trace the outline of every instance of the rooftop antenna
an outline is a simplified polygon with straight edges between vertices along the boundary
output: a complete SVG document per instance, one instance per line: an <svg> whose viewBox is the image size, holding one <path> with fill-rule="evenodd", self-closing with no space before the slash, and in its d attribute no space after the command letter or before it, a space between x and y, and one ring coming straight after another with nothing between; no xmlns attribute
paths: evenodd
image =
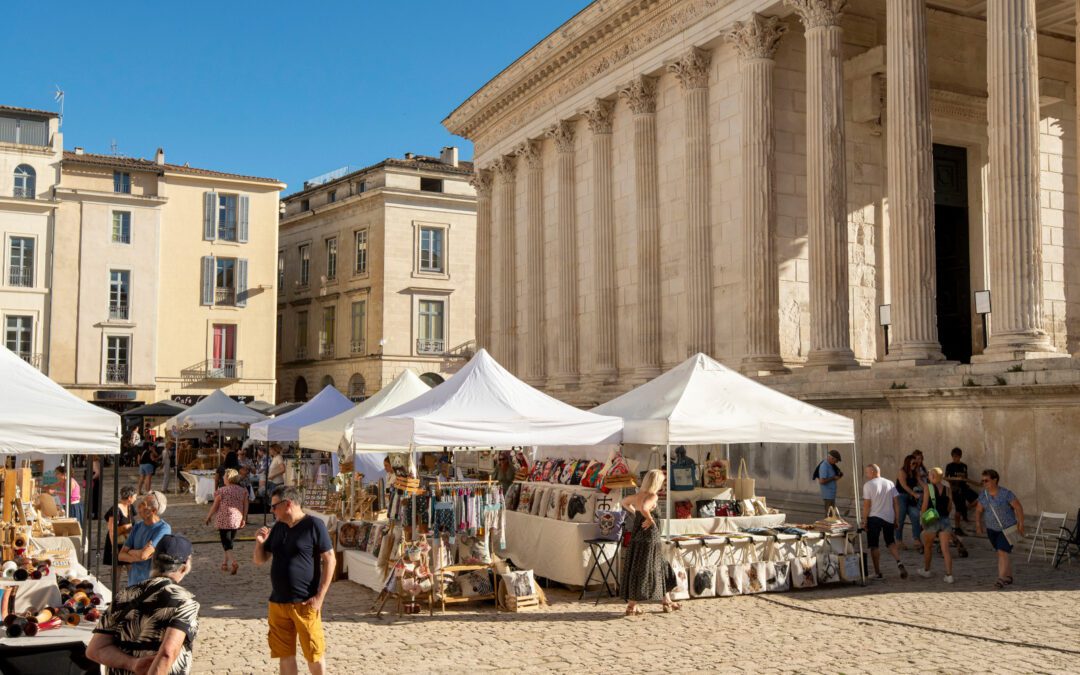
<svg viewBox="0 0 1080 675"><path fill-rule="evenodd" d="M115 139L112 139L110 146L110 151L114 156L118 156L120 154L118 150L118 145Z"/></svg>
<svg viewBox="0 0 1080 675"><path fill-rule="evenodd" d="M59 118L59 126L62 127L64 112L64 105L65 93L57 84L55 87L54 99L58 102L60 107Z"/></svg>

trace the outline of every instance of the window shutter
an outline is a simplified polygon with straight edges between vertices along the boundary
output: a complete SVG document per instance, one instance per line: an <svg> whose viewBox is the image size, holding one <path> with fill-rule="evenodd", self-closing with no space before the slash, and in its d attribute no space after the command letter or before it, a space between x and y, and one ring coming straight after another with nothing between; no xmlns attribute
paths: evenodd
<svg viewBox="0 0 1080 675"><path fill-rule="evenodd" d="M245 307L247 298L248 259L238 259L236 269L236 306L241 307Z"/></svg>
<svg viewBox="0 0 1080 675"><path fill-rule="evenodd" d="M201 298L201 304L205 306L213 306L215 298L215 260L213 256L203 256L202 261Z"/></svg>
<svg viewBox="0 0 1080 675"><path fill-rule="evenodd" d="M216 240L217 228L217 217L218 203L217 194L213 191L204 193L204 240L211 241Z"/></svg>
<svg viewBox="0 0 1080 675"><path fill-rule="evenodd" d="M238 206L238 242L243 243L248 242L249 234L249 197L245 195L240 195Z"/></svg>

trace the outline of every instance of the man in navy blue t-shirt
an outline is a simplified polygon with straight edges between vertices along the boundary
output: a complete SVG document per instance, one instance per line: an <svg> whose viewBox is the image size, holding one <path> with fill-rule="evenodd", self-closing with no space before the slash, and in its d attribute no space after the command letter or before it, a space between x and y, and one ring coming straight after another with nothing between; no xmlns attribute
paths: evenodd
<svg viewBox="0 0 1080 675"><path fill-rule="evenodd" d="M272 658L279 659L279 668L281 675L291 675L297 673L296 642L298 637L311 675L321 675L324 671L325 642L321 620L321 607L332 580L336 562L328 531L322 520L306 515L302 510L299 489L283 486L272 493L270 506L278 522L271 528L263 527L256 533L253 560L257 566L271 560L272 591L269 601L269 642Z"/></svg>

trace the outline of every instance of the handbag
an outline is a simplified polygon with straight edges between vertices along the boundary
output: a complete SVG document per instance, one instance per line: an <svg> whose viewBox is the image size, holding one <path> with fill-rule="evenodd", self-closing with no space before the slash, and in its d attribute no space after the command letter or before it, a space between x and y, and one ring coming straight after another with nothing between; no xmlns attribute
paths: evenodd
<svg viewBox="0 0 1080 675"><path fill-rule="evenodd" d="M635 484L630 473L630 471L625 459L620 453L617 453L613 459L611 464L603 474L600 480L601 491L606 494L613 489L627 487L633 487Z"/></svg>
<svg viewBox="0 0 1080 675"><path fill-rule="evenodd" d="M694 598L705 597L716 597L716 585L717 567L709 562L709 556L706 550L706 546L703 544L694 551L695 563L690 572L689 579L689 595Z"/></svg>
<svg viewBox="0 0 1080 675"><path fill-rule="evenodd" d="M689 599L689 580L685 563L682 558L681 550L676 546L669 546L667 566L665 572L665 586L674 601Z"/></svg>
<svg viewBox="0 0 1080 675"><path fill-rule="evenodd" d="M1014 525L1008 527L1004 527L1000 518L997 513L989 496L988 491L984 490L987 499L987 503L993 513L996 520L1001 528L1001 532L1011 546L1013 546L1020 541L1018 526Z"/></svg>
<svg viewBox="0 0 1080 675"><path fill-rule="evenodd" d="M693 503L687 500L675 502L674 506L675 508L675 519L689 519L693 517Z"/></svg>
<svg viewBox="0 0 1080 675"><path fill-rule="evenodd" d="M737 506L735 502L731 501L720 501L716 507L714 517L733 517L737 516Z"/></svg>
<svg viewBox="0 0 1080 675"><path fill-rule="evenodd" d="M703 477L704 486L712 488L722 487L727 480L727 473L728 465L726 460L711 460L711 453L706 455L706 466Z"/></svg>
<svg viewBox="0 0 1080 675"><path fill-rule="evenodd" d="M741 458L737 476L733 481L734 496L736 500L748 500L755 498L755 479L750 477L746 466L745 458Z"/></svg>
<svg viewBox="0 0 1080 675"><path fill-rule="evenodd" d="M583 475L580 480L580 485L584 487L597 487L600 485L606 465L602 462L594 461L588 464Z"/></svg>
<svg viewBox="0 0 1080 675"><path fill-rule="evenodd" d="M766 551L766 592L785 592L791 588L790 561L781 560L782 556L775 541L770 541Z"/></svg>
<svg viewBox="0 0 1080 675"><path fill-rule="evenodd" d="M743 594L747 583L747 575L748 571L746 565L734 562L734 546L729 543L723 547L722 559L726 562L718 567L719 579L717 585L717 594L723 597L729 597Z"/></svg>
<svg viewBox="0 0 1080 675"><path fill-rule="evenodd" d="M817 564L818 580L819 584L826 584L837 583L841 581L839 563L839 559L833 549L830 541L826 537L823 547L823 551L817 555Z"/></svg>
<svg viewBox="0 0 1080 675"><path fill-rule="evenodd" d="M838 556L839 560L839 573L842 580L849 582L857 582L862 579L863 563L859 555L856 555L850 539L845 536L845 542L843 553Z"/></svg>
<svg viewBox="0 0 1080 675"><path fill-rule="evenodd" d="M697 517L702 518L712 518L717 516L717 501L709 499L711 500L698 500L696 503Z"/></svg>
<svg viewBox="0 0 1080 675"><path fill-rule="evenodd" d="M744 589L744 594L754 594L766 592L767 569L766 563L759 558L757 551L756 544L751 541L741 547L744 552L746 571L746 583Z"/></svg>
<svg viewBox="0 0 1080 675"><path fill-rule="evenodd" d="M818 559L809 553L804 542L800 540L797 547L797 555L791 562L791 588L811 588L818 586L817 571Z"/></svg>
<svg viewBox="0 0 1080 675"><path fill-rule="evenodd" d="M941 517L936 508L936 489L933 484L929 484L929 497L930 505L925 512L920 515L920 522L924 528L928 528L934 526L940 521Z"/></svg>

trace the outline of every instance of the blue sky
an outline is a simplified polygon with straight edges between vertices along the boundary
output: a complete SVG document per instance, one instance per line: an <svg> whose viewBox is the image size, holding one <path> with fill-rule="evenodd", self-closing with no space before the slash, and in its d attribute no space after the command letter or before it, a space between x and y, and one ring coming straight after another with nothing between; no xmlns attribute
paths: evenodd
<svg viewBox="0 0 1080 675"><path fill-rule="evenodd" d="M64 130L66 148L81 146L88 152L109 152L114 140L120 154L152 158L156 146L164 146L168 162L284 179L292 192L306 179L347 164L354 169L409 151L435 155L443 145L460 145L463 158L472 158L471 144L446 132L440 123L464 99L589 2L585 0L501 0L376 2L371 0L295 2L236 0L228 2L74 2L52 2L39 27L5 31L5 52L22 55L19 67L0 68L0 104L57 110L52 94L57 83L66 91Z"/></svg>

